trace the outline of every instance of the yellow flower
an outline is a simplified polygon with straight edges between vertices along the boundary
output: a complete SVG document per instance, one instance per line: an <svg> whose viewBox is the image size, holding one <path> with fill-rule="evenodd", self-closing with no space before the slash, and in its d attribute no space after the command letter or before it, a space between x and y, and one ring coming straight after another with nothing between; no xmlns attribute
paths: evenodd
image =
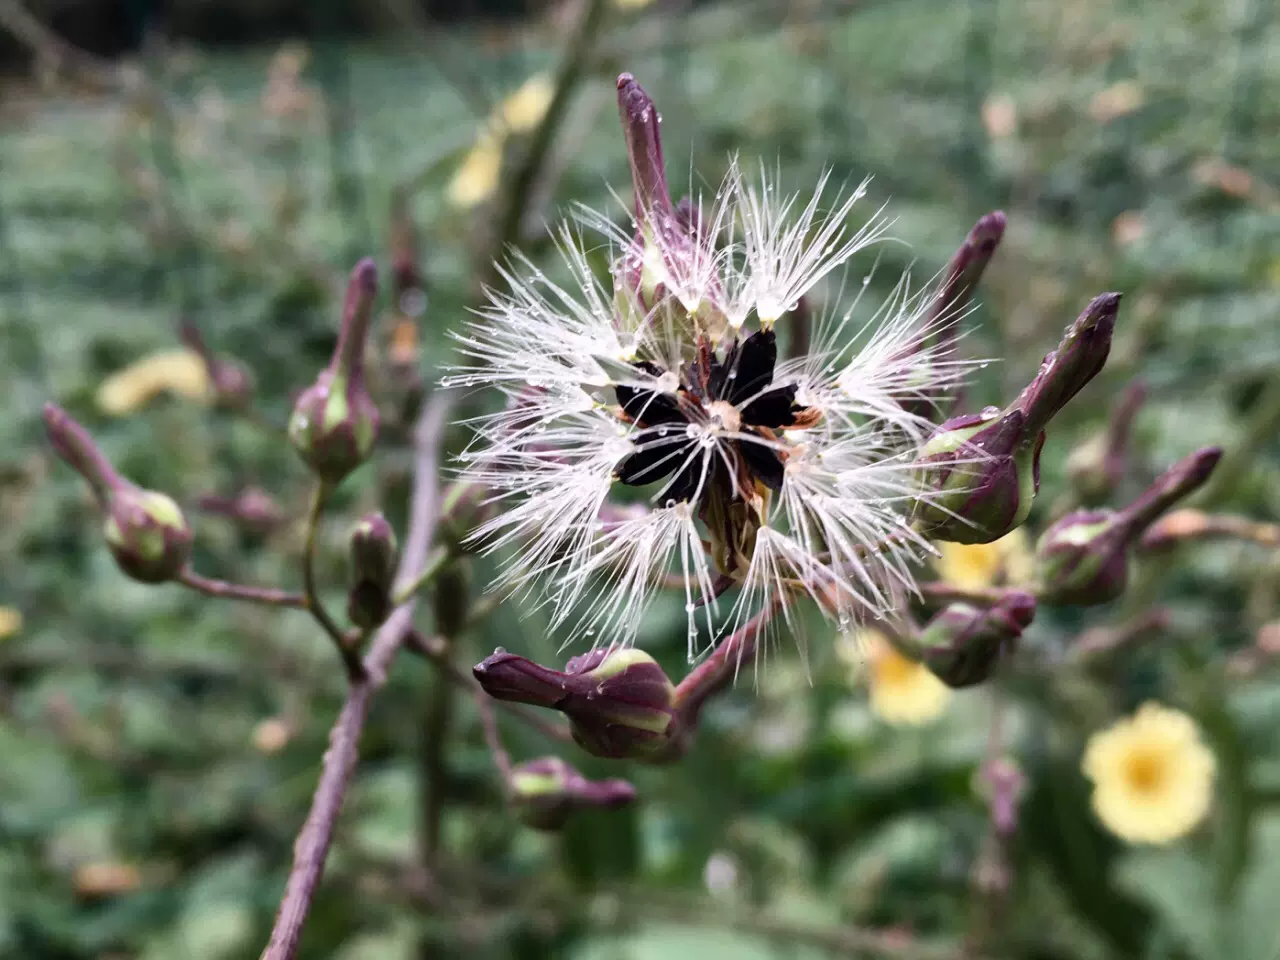
<svg viewBox="0 0 1280 960"><path fill-rule="evenodd" d="M883 720L893 725L919 726L937 718L944 710L950 698L950 689L922 664L911 660L899 653L882 633L871 629L863 629L843 641L844 657L849 657L848 649L865 649L871 710Z"/></svg>
<svg viewBox="0 0 1280 960"><path fill-rule="evenodd" d="M97 404L103 412L117 416L127 415L138 411L159 394L168 392L192 399L207 399L210 387L207 366L197 353L184 348L152 353L108 377L100 386L96 395Z"/></svg>
<svg viewBox="0 0 1280 960"><path fill-rule="evenodd" d="M1033 574L1033 552L1027 535L1023 528L1017 528L993 543L969 545L949 542L936 543L941 555L935 560L935 566L942 580L953 586L964 589L979 589L1001 584L1019 584L1027 582Z"/></svg>
<svg viewBox="0 0 1280 960"><path fill-rule="evenodd" d="M1213 755L1201 740L1195 722L1187 714L1148 702L1134 716L1090 737L1081 770L1094 784L1092 803L1096 815L1111 832L1129 842L1163 844L1187 834L1205 817L1211 805L1215 764Z"/></svg>
<svg viewBox="0 0 1280 960"><path fill-rule="evenodd" d="M641 9L649 5L653 0L613 0L613 5L616 9L625 10L636 10Z"/></svg>
<svg viewBox="0 0 1280 960"><path fill-rule="evenodd" d="M22 612L15 608L7 606L0 606L0 640L8 639L21 631L23 624Z"/></svg>
<svg viewBox="0 0 1280 960"><path fill-rule="evenodd" d="M555 87L550 77L544 72L529 77L522 86L503 100L495 112L495 116L505 127L508 132L523 133L531 131L540 124L548 109L555 93Z"/></svg>
<svg viewBox="0 0 1280 960"><path fill-rule="evenodd" d="M461 209L468 209L483 203L497 191L502 162L504 137L487 131L481 134L455 174L448 188L447 198L450 204Z"/></svg>

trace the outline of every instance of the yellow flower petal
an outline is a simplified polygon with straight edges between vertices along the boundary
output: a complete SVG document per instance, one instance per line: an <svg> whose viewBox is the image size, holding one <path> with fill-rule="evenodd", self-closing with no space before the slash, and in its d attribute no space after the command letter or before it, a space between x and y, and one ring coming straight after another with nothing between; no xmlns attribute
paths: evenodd
<svg viewBox="0 0 1280 960"><path fill-rule="evenodd" d="M1207 815L1212 803L1215 759L1203 742L1194 721L1187 715L1151 702L1142 706L1135 715L1093 735L1089 741L1082 762L1082 773L1095 784L1092 806L1100 821L1116 836L1134 843L1167 843L1187 834Z"/></svg>
<svg viewBox="0 0 1280 960"><path fill-rule="evenodd" d="M483 203L496 192L499 182L503 151L503 138L487 132L481 134L455 174L448 188L447 197L450 204L461 209L468 209Z"/></svg>
<svg viewBox="0 0 1280 960"><path fill-rule="evenodd" d="M964 544L941 542L936 544L940 553L934 564L941 578L949 584L962 589L980 589L1000 584L1024 584L1032 577L1034 556L1028 537L1023 528L1017 528L999 540L985 544Z"/></svg>
<svg viewBox="0 0 1280 960"><path fill-rule="evenodd" d="M97 404L103 412L117 416L127 415L138 411L159 394L168 392L191 399L205 400L211 391L206 365L196 352L182 348L153 353L108 377L100 386L96 395Z"/></svg>
<svg viewBox="0 0 1280 960"><path fill-rule="evenodd" d="M520 88L502 101L496 112L501 122L509 132L522 133L531 131L540 124L547 111L554 96L555 88L551 78L544 72L529 77Z"/></svg>
<svg viewBox="0 0 1280 960"><path fill-rule="evenodd" d="M22 612L15 608L7 606L0 606L0 640L4 640L16 635L21 631L23 624Z"/></svg>
<svg viewBox="0 0 1280 960"><path fill-rule="evenodd" d="M920 726L942 715L950 699L951 690L922 664L908 659L896 650L883 634L875 630L865 629L858 632L856 642L866 650L867 680L872 711L883 720L894 725Z"/></svg>

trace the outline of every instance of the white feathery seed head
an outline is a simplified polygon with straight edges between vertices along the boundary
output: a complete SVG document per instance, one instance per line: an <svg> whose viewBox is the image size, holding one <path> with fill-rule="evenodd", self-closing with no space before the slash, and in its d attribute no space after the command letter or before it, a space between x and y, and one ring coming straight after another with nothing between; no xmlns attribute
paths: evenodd
<svg viewBox="0 0 1280 960"><path fill-rule="evenodd" d="M947 396L965 369L933 344L939 326L933 289L911 294L907 277L869 318L854 324L861 290L852 307L816 316L807 352L779 362L776 334L808 307L816 287L885 233L880 211L859 225L852 217L867 183L839 193L832 209L824 212L825 174L808 198L781 196L775 177L749 185L735 162L711 202L670 203L651 99L625 74L618 90L636 189L636 217L628 231L584 207L556 235L565 280L554 280L519 256L501 273L509 291L496 294L459 339L469 359L447 382L496 389L508 398L504 409L477 419L475 440L462 456L464 477L489 489L498 508L473 536L506 559L500 583L550 608L552 624L605 645L631 643L657 590L675 589L685 597L690 657L767 607L791 625L799 603L810 602L844 627L856 619L889 614L915 587L915 570L930 546L908 523L920 490L918 456L932 425L918 410ZM603 279L592 270L591 257L603 248L614 268Z"/></svg>

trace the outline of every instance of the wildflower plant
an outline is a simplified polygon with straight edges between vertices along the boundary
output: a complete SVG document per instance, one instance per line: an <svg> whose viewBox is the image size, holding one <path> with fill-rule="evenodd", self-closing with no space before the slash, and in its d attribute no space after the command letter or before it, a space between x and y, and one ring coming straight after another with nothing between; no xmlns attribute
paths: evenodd
<svg viewBox="0 0 1280 960"><path fill-rule="evenodd" d="M885 302L864 311L865 276L891 225L882 208L863 213L867 183L833 191L825 174L803 195L783 195L779 175L734 161L710 197L671 197L655 103L629 73L617 78L617 99L635 200L625 226L582 206L554 233L563 273L557 280L518 252L497 273L502 283L458 337L466 357L444 383L487 394L493 411L474 416L451 483L434 496L435 458L452 393L437 390L422 415L412 521L401 539L383 512L369 510L349 534L346 623L323 604L314 566L317 531L330 496L370 459L403 410L387 409L366 350L376 314L377 266L366 258L350 274L333 360L297 398L285 433L311 480L298 592L212 580L195 571L195 534L174 497L138 487L116 471L85 428L51 403L44 419L53 450L85 479L104 517L104 539L121 570L136 580L308 613L334 644L350 684L265 959L290 960L323 868L370 702L401 647L436 666L442 683L473 693L510 813L539 829L556 829L580 809L626 807L638 794L626 780L589 780L559 756L512 763L501 743L493 703L554 741L611 760L678 763L697 736L704 706L728 688L771 631L799 636L801 606L813 606L848 638L868 634L874 708L890 722L923 723L939 714L954 690L984 684L1015 657L1040 604L1095 606L1127 592L1131 556L1204 535L1271 537L1275 530L1167 512L1205 483L1221 457L1215 448L1189 454L1119 511L1095 508L1125 479L1129 425L1143 392L1134 390L1094 455L1076 457L1090 510L1068 510L1043 527L1033 561L1021 545L1040 490L1040 459L1055 417L1104 367L1122 300L1117 292L1092 297L1032 378L1008 405L956 413L955 397L974 363L959 354L960 328L1007 225L1000 211L980 218L936 280L916 287L903 275ZM587 649L557 670L500 648L466 673L456 666L454 640L511 593L549 611L550 625ZM1098 814L1122 836L1153 840L1176 837L1199 822L1210 804L1212 768L1196 740L1189 754L1197 801L1152 833L1133 828L1120 802L1128 754L1111 733L1091 746L1085 773L1096 782ZM634 648L651 601L664 588L683 595L690 670L676 682L653 654ZM240 416L253 404L255 378L187 328L184 335L201 365L201 392ZM264 532L286 522L274 499L259 489L204 504ZM493 600L472 597L470 554L482 550L502 559ZM421 635L412 623L417 595L432 586L437 636ZM413 256L396 251L397 291L422 289ZM999 796L1001 843L1017 824L1010 787ZM413 366L416 335L397 334L397 366ZM557 725L513 704L559 711L567 722ZM1088 644L1090 655L1122 640ZM929 580L930 556L944 578Z"/></svg>

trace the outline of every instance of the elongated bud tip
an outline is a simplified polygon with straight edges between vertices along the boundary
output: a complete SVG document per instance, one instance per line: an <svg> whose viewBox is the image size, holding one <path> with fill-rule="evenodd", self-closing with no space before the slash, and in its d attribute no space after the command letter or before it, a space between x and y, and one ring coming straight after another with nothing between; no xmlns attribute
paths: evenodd
<svg viewBox="0 0 1280 960"><path fill-rule="evenodd" d="M623 73L617 79L617 94L620 118L627 147L636 195L637 214L644 220L651 219L656 213L666 217L672 213L672 203L666 177L659 130L660 118L654 101L630 73ZM665 224L658 225L665 230Z"/></svg>
<svg viewBox="0 0 1280 960"><path fill-rule="evenodd" d="M615 809L632 803L636 796L635 788L626 780L614 779L590 781L566 762L556 757L543 757L518 765L512 770L509 785L512 800L522 821L537 830L559 830L575 811L587 809Z"/></svg>
<svg viewBox="0 0 1280 960"><path fill-rule="evenodd" d="M984 215L978 220L970 232L968 241L979 255L990 256L1002 239L1007 226L1007 217L1003 211L995 210Z"/></svg>
<svg viewBox="0 0 1280 960"><path fill-rule="evenodd" d="M940 611L922 630L918 641L927 667L945 683L954 688L969 687L983 682L990 677L1000 662L1013 653L1023 632L1035 618L1036 598L1026 591L1010 590L989 608L982 608L963 603L952 604Z"/></svg>
<svg viewBox="0 0 1280 960"><path fill-rule="evenodd" d="M571 659L562 672L500 650L473 668L473 674L484 690L495 698L553 708L567 715L574 740L590 753L600 757L656 759L668 748L675 709L675 688L659 664L643 651L628 648L596 651Z"/></svg>
<svg viewBox="0 0 1280 960"><path fill-rule="evenodd" d="M367 629L377 627L385 621L391 610L391 591L398 560L398 548L394 530L381 513L373 512L362 517L352 529L349 540L350 576L350 587L348 595L348 616L355 625Z"/></svg>
<svg viewBox="0 0 1280 960"><path fill-rule="evenodd" d="M374 296L377 290L378 274L376 263L372 257L365 257L358 262L352 272L351 284L364 296Z"/></svg>

